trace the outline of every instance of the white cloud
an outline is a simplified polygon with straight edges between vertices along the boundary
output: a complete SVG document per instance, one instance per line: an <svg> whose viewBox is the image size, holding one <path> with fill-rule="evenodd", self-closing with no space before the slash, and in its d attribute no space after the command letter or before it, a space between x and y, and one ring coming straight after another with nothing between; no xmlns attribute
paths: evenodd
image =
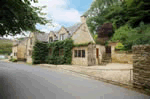
<svg viewBox="0 0 150 99"><path fill-rule="evenodd" d="M53 25L56 27L49 26L48 24L44 26L43 25L39 25L38 23L37 27L38 29L47 33L48 33L52 30L53 31L60 29L61 25L71 25L77 22L80 22L80 17L81 15L79 11L75 9L67 7L69 6L69 1L67 0L38 0L38 3L32 3L33 6L46 6L44 5L48 6L42 10L44 12L48 14L45 17L49 19L52 19L53 21ZM23 37L20 35L16 35L18 36L14 36L17 37ZM11 38L10 36L7 38ZM66 24L61 24L64 23Z"/></svg>
<svg viewBox="0 0 150 99"><path fill-rule="evenodd" d="M54 24L58 23L57 24L63 23L70 24L72 24L78 22L80 22L80 17L81 15L78 10L72 8L68 8L69 5L69 1L67 0L39 0L39 1L36 5L35 3L32 5L37 6L42 6L46 5L48 7L46 8L42 11L48 13L47 17L50 18L52 18Z"/></svg>

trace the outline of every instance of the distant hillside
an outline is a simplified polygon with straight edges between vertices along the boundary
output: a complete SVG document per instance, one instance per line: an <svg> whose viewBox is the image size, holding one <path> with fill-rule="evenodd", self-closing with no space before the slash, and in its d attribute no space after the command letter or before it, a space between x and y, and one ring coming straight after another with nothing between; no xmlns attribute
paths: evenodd
<svg viewBox="0 0 150 99"><path fill-rule="evenodd" d="M0 54L1 54L5 55L3 54L9 55L12 51L12 47L13 41L9 39L1 38L0 39Z"/></svg>

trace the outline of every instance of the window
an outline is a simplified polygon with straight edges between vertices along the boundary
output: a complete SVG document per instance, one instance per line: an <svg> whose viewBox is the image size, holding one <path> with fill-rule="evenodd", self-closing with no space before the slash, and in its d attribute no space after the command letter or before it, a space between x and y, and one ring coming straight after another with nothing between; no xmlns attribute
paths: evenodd
<svg viewBox="0 0 150 99"><path fill-rule="evenodd" d="M77 50L74 50L74 57L77 57L78 55Z"/></svg>
<svg viewBox="0 0 150 99"><path fill-rule="evenodd" d="M52 49L50 47L49 51L49 55L52 55Z"/></svg>
<svg viewBox="0 0 150 99"><path fill-rule="evenodd" d="M85 55L85 50L74 50L74 57L83 57L84 59Z"/></svg>
<svg viewBox="0 0 150 99"><path fill-rule="evenodd" d="M14 56L17 56L17 53L15 51Z"/></svg>
<svg viewBox="0 0 150 99"><path fill-rule="evenodd" d="M33 55L32 54L32 51L30 49L29 51L29 56Z"/></svg>
<svg viewBox="0 0 150 99"><path fill-rule="evenodd" d="M53 42L53 38L51 37L49 37L49 42Z"/></svg>
<svg viewBox="0 0 150 99"><path fill-rule="evenodd" d="M59 49L59 56L62 56L63 54L63 49Z"/></svg>
<svg viewBox="0 0 150 99"><path fill-rule="evenodd" d="M85 50L82 50L82 57L85 57Z"/></svg>
<svg viewBox="0 0 150 99"><path fill-rule="evenodd" d="M81 57L81 50L78 50L78 57Z"/></svg>
<svg viewBox="0 0 150 99"><path fill-rule="evenodd" d="M65 34L60 34L60 40L64 40L64 38Z"/></svg>

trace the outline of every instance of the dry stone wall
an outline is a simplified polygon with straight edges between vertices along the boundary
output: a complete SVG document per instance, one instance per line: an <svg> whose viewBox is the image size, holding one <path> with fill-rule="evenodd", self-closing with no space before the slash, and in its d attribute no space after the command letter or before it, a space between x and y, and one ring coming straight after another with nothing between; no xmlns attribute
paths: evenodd
<svg viewBox="0 0 150 99"><path fill-rule="evenodd" d="M133 85L134 87L144 89L150 91L150 45L139 45L137 46L133 46L132 51L133 49Z"/></svg>

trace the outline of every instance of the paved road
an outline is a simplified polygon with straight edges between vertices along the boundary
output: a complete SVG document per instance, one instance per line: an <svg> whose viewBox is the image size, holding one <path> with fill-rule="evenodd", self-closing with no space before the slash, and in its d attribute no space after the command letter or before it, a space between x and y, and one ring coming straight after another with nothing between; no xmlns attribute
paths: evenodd
<svg viewBox="0 0 150 99"><path fill-rule="evenodd" d="M0 61L0 95L1 93L0 99L150 99L150 97L127 89L116 86L109 84L97 81L71 75L61 72L55 72L57 71L43 69L39 67L34 67L26 65L20 64L11 63L7 63Z"/></svg>

